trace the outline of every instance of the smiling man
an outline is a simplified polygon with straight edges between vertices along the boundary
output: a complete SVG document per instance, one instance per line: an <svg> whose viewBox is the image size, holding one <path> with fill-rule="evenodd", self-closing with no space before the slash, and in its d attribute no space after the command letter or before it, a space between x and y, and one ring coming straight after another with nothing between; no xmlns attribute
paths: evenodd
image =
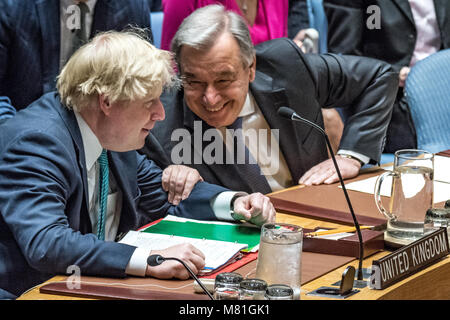
<svg viewBox="0 0 450 320"><path fill-rule="evenodd" d="M205 181L222 185L235 190L267 193L302 183L306 185L337 182L338 177L332 162L328 157L324 137L310 127L286 120L277 115L277 110L284 105L290 107L303 117L323 127L321 108L343 107L351 110L353 115L346 123L338 153L336 158L344 179L358 175L361 164L379 162L396 92L396 74L388 64L372 59L345 56L305 54L290 40L285 38L272 40L253 47L245 21L238 15L226 10L221 5L210 5L197 10L184 20L172 41L171 49L175 56L183 86L181 90L165 92L162 97L168 117L162 125L156 124L154 133L173 163L189 165L197 169ZM246 139L245 162L229 161L229 155L240 156L235 150L238 141ZM142 152L152 156L152 141L148 140ZM231 144L230 134L236 142Z"/></svg>
<svg viewBox="0 0 450 320"><path fill-rule="evenodd" d="M230 33L224 32L217 37L215 44L209 50L204 51L188 46L182 46L179 53L180 57L180 68L182 71L182 76L185 100L191 111L206 122L210 127L222 127L230 125L238 118L247 97L248 87L249 83L253 81L255 77L255 63L254 59L243 63L238 44Z"/></svg>
<svg viewBox="0 0 450 320"><path fill-rule="evenodd" d="M82 275L99 275L111 277L124 277L129 275L187 279L189 275L181 264L171 261L155 267L146 266L149 254L159 254L184 260L195 273L204 267L204 255L197 248L186 244L174 246L161 251L149 251L115 242L121 234L169 214L197 219L246 220L258 225L274 221L275 211L268 198L260 194L245 194L233 192L222 187L202 182L196 184L189 197L176 206L170 204L161 184L162 170L135 150L143 147L146 138L156 122L164 119L165 115L159 96L163 88L174 83L173 63L170 53L157 49L135 32L109 32L99 35L82 47L72 56L59 75L57 84L58 92L48 93L1 126L0 147L0 298L13 297L56 274L66 273L72 265L79 266Z"/></svg>

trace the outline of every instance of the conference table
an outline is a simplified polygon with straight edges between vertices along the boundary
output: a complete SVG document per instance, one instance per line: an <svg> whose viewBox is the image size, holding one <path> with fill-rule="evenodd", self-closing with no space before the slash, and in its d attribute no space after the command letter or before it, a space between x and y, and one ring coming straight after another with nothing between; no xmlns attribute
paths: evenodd
<svg viewBox="0 0 450 320"><path fill-rule="evenodd" d="M381 300L414 299L423 300L450 299L450 256L446 256L435 263L416 273L382 290L371 289L367 286L361 288L357 288L358 292L345 299L335 298L339 300ZM138 290L131 289L127 292L134 292L129 298L124 293L116 296L108 296L109 299L132 299L136 298L173 300L178 299L188 300L197 299L209 299L205 294L194 293L194 287L193 280L163 280L143 278L111 279L106 278L84 277L81 282L92 283L129 283L135 288L144 283L151 283L152 289L152 295L135 295ZM317 273L302 283L301 292L301 300L329 300L333 298L313 296L309 294L318 288L334 286L339 282L345 269L350 266L358 267L358 259L354 257L341 257L330 255L318 255L321 261L335 260L331 270L323 269L322 273ZM344 195L337 184L306 187L297 186L270 195L275 196L288 192L297 192L310 202L305 208L310 208L315 205L324 207L329 206L347 211ZM277 222L299 225L306 229L325 228L337 228L351 224L344 219L329 219L325 216L304 214L302 210L296 212L277 208ZM58 275L31 289L17 299L22 300L74 300L105 299L106 296L92 294L62 293L46 293L41 289L52 284L64 284L68 277L64 275ZM373 195L363 193L356 191L348 190L349 197L353 201L356 214L365 207L375 207ZM393 252L396 248L384 247L384 248L365 258L362 266L369 271L373 262ZM236 270L247 277L254 277L256 267L256 260ZM366 178L380 173L383 168L375 167L364 172L354 180ZM303 265L305 262L313 253L303 252ZM315 194L319 195L316 200L310 195ZM158 289L169 286L171 290ZM320 268L321 264L309 268Z"/></svg>

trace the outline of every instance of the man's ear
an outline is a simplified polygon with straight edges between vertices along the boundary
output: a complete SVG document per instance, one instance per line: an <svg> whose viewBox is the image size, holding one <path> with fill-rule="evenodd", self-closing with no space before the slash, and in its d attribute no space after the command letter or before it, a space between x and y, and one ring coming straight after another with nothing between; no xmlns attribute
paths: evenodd
<svg viewBox="0 0 450 320"><path fill-rule="evenodd" d="M99 108L105 115L109 115L111 111L111 104L108 97L103 94L103 93L98 95L98 102Z"/></svg>
<svg viewBox="0 0 450 320"><path fill-rule="evenodd" d="M251 65L249 67L249 82L253 82L255 78L256 68L256 56L253 56L253 61Z"/></svg>

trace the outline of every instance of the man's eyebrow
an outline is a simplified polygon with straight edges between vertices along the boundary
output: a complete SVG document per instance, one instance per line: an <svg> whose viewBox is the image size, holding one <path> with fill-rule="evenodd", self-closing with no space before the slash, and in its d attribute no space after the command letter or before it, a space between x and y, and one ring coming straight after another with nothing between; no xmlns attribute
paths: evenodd
<svg viewBox="0 0 450 320"><path fill-rule="evenodd" d="M182 77L187 78L192 78L196 76L192 73L188 72L184 72L182 75Z"/></svg>
<svg viewBox="0 0 450 320"><path fill-rule="evenodd" d="M225 71L222 71L217 73L217 76L235 76L236 72L232 71L228 71L229 70Z"/></svg>
<svg viewBox="0 0 450 320"><path fill-rule="evenodd" d="M214 75L219 77L230 76L235 76L236 74L236 72L227 70L225 71L220 71L215 73L213 72ZM182 75L183 78L195 78L196 76L195 74L188 72L184 72Z"/></svg>

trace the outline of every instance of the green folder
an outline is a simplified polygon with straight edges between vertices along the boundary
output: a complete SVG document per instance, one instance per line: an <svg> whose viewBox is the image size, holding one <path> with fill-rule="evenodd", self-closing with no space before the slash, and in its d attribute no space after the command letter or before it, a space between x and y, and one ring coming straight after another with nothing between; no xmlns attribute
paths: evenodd
<svg viewBox="0 0 450 320"><path fill-rule="evenodd" d="M248 245L248 248L244 251L249 251L254 247L260 243L260 228L256 227L233 224L200 223L189 221L184 222L167 220L163 220L158 223L150 226L143 230L143 232L161 234L172 235L200 239L204 239L242 243Z"/></svg>

